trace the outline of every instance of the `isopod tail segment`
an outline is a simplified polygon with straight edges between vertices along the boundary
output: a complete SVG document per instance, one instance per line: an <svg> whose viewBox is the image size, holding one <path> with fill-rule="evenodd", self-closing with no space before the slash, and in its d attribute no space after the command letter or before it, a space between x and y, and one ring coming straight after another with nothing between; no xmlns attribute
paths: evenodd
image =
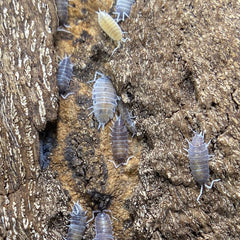
<svg viewBox="0 0 240 240"><path fill-rule="evenodd" d="M136 156L131 156L129 157L128 157L127 161L125 163L121 163L117 165L116 164L113 160L108 160L108 161L113 163L116 169L122 165L126 166L128 164L129 160L133 158L134 157Z"/></svg>
<svg viewBox="0 0 240 240"><path fill-rule="evenodd" d="M203 186L204 186L209 189L211 189L215 181L216 182L217 182L221 180L222 179L216 179L212 181L209 187L207 184L202 185L204 184L201 185L200 193L198 197L197 196L197 201L200 205L200 201L199 200L203 192Z"/></svg>

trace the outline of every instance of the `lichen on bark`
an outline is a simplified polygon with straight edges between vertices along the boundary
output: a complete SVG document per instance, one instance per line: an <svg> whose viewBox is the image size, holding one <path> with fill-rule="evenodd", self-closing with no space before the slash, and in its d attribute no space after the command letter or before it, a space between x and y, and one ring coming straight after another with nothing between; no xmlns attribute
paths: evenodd
<svg viewBox="0 0 240 240"><path fill-rule="evenodd" d="M60 239L59 233L52 228L48 229L51 219L59 218L64 219L64 215L58 214L64 211L68 196L63 190L60 183L56 178L56 174L49 171L44 173L40 171L39 160L39 146L38 131L43 130L47 122L55 120L57 116L58 104L58 90L56 86L56 59L53 46L53 34L56 30L57 20L54 3L48 1L40 0L28 0L24 1L9 0L0 2L0 36L1 40L0 57L0 90L1 94L0 127L0 152L1 156L0 183L0 214L1 218L0 231L1 239Z"/></svg>

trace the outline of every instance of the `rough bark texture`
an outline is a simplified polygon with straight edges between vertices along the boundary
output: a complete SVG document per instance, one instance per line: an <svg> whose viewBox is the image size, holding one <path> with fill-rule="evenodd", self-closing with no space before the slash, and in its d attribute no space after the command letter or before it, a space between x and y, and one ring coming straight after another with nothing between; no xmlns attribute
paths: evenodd
<svg viewBox="0 0 240 240"><path fill-rule="evenodd" d="M1 38L0 59L0 97L1 101L0 134L0 213L1 220L0 227L0 239L60 239L61 235L56 224L58 219L64 218L60 213L66 211L66 203L67 195L62 188L60 183L56 178L56 173L49 171L42 173L39 166L39 146L38 131L44 129L47 122L55 120L57 116L58 104L58 90L56 86L56 58L53 46L53 34L57 26L57 19L54 4L48 1L41 0L35 1L28 0L22 1L8 0L0 2L0 34Z"/></svg>
<svg viewBox="0 0 240 240"><path fill-rule="evenodd" d="M56 119L57 105L56 71L57 65L53 52L53 34L56 28L56 14L53 4L42 1L28 1L22 5L13 0L1 3L1 38L5 41L0 50L1 62L1 150L0 213L3 220L0 229L3 239L60 239L67 234L67 226L73 202L79 200L90 219L93 210L111 209L113 215L119 221L113 221L114 235L117 240L174 239L239 239L240 235L239 225L240 179L238 172L240 149L239 113L240 99L239 85L240 73L239 27L240 5L237 1L188 1L162 0L135 1L129 18L120 25L130 38L112 57L111 53L116 46L100 29L95 11L99 9L113 12L112 1L71 1L69 9L69 22L71 34L60 32L55 34L56 55L63 57L65 53L71 56L75 75L70 85L70 91L76 92L65 100L60 99L57 126L57 146L47 171L41 173L38 161L39 144L37 131L44 129L46 122ZM111 142L109 124L98 133L96 119L92 116L88 116L92 102L91 86L87 81L93 80L95 71L99 71L110 77L118 93L136 116L137 133L130 145L129 155L134 155L127 166L116 169L108 160L112 160ZM206 131L206 142L212 139L209 149L210 153L215 155L214 160L210 162L210 180L221 177L221 182L215 183L211 190L205 189L198 205L196 201L200 188L191 176L187 155L183 148L188 146L185 138L191 139L194 131ZM90 223L83 239L94 239L93 223Z"/></svg>

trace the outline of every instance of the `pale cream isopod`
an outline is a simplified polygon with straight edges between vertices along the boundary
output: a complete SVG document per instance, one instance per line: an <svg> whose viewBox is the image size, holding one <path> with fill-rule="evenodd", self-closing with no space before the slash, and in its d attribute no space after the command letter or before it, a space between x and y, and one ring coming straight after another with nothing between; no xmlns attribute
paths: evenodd
<svg viewBox="0 0 240 240"><path fill-rule="evenodd" d="M127 38L123 38L123 33L121 29L117 23L109 14L104 11L99 10L99 12L97 12L98 16L98 22L103 31L113 40L118 42L118 46L116 47L112 53L113 56L113 54L120 46L120 42L126 42L126 41L131 39Z"/></svg>

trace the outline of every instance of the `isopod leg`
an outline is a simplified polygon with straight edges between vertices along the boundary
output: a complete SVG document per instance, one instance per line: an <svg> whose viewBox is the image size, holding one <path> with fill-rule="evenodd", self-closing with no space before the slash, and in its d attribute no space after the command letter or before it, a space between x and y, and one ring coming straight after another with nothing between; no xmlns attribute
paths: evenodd
<svg viewBox="0 0 240 240"><path fill-rule="evenodd" d="M188 142L189 146L192 146L193 147L192 143L186 138L184 139Z"/></svg>
<svg viewBox="0 0 240 240"><path fill-rule="evenodd" d="M215 181L216 182L217 182L221 180L222 179L216 179L212 181L209 187L206 183L205 186L206 187L208 187L206 188L211 189Z"/></svg>
<svg viewBox="0 0 240 240"><path fill-rule="evenodd" d="M131 159L135 156L130 156L130 158L129 156L125 164L124 162L123 165L127 165L130 159Z"/></svg>
<svg viewBox="0 0 240 240"><path fill-rule="evenodd" d="M131 156L127 159L126 163L121 163L117 165L116 164L113 160L108 160L108 161L113 163L116 169L122 165L126 166L128 164L129 160L133 158L135 156Z"/></svg>
<svg viewBox="0 0 240 240"><path fill-rule="evenodd" d="M114 12L112 13L117 15L117 18L115 20L117 23L122 20L120 18L120 13L116 12Z"/></svg>
<svg viewBox="0 0 240 240"><path fill-rule="evenodd" d="M104 131L105 123L99 123L98 127L98 131L100 131L101 126Z"/></svg>
<svg viewBox="0 0 240 240"><path fill-rule="evenodd" d="M123 20L124 22L124 18L125 16L129 18L129 15L127 13L123 12L122 22Z"/></svg>
<svg viewBox="0 0 240 240"><path fill-rule="evenodd" d="M113 51L111 55L112 56L117 49L120 48L120 42L119 40L118 45Z"/></svg>
<svg viewBox="0 0 240 240"><path fill-rule="evenodd" d="M97 71L96 70L94 77L94 81L96 81L98 75L102 77L101 78L105 77L105 75Z"/></svg>
<svg viewBox="0 0 240 240"><path fill-rule="evenodd" d="M119 220L117 218L113 217L112 212L111 210L104 210L102 211L106 213L107 212L111 214L111 218L113 218L115 220Z"/></svg>
<svg viewBox="0 0 240 240"><path fill-rule="evenodd" d="M207 148L211 142L211 138L207 144Z"/></svg>
<svg viewBox="0 0 240 240"><path fill-rule="evenodd" d="M105 77L104 74L100 73L101 72L96 71L94 76L94 80L88 81L87 83L95 82L97 78L97 75L100 75L101 77Z"/></svg>
<svg viewBox="0 0 240 240"><path fill-rule="evenodd" d="M70 95L76 94L73 92L69 92L71 93L67 93L66 95L62 95L61 93L61 97L64 99L68 99L66 98Z"/></svg>
<svg viewBox="0 0 240 240"><path fill-rule="evenodd" d="M200 201L199 200L202 194L203 190L203 185L201 185L200 193L197 199L197 201L200 205Z"/></svg>
<svg viewBox="0 0 240 240"><path fill-rule="evenodd" d="M93 111L89 113L88 116L89 116L95 112Z"/></svg>
<svg viewBox="0 0 240 240"><path fill-rule="evenodd" d="M62 28L63 27L58 27L57 30L59 33L60 31L65 32L71 34L73 34L71 32L67 30Z"/></svg>
<svg viewBox="0 0 240 240"><path fill-rule="evenodd" d="M120 166L124 164L122 163L121 163L117 165L116 164L113 160L108 160L108 161L113 163L116 169Z"/></svg>
<svg viewBox="0 0 240 240"><path fill-rule="evenodd" d="M94 214L96 213L100 213L102 211L98 210L95 210L94 212L93 210L92 217L91 219L87 221L87 224L92 221L94 220L95 216Z"/></svg>
<svg viewBox="0 0 240 240"><path fill-rule="evenodd" d="M131 39L129 38L122 38L121 40L122 42L126 42L127 40L131 41Z"/></svg>

